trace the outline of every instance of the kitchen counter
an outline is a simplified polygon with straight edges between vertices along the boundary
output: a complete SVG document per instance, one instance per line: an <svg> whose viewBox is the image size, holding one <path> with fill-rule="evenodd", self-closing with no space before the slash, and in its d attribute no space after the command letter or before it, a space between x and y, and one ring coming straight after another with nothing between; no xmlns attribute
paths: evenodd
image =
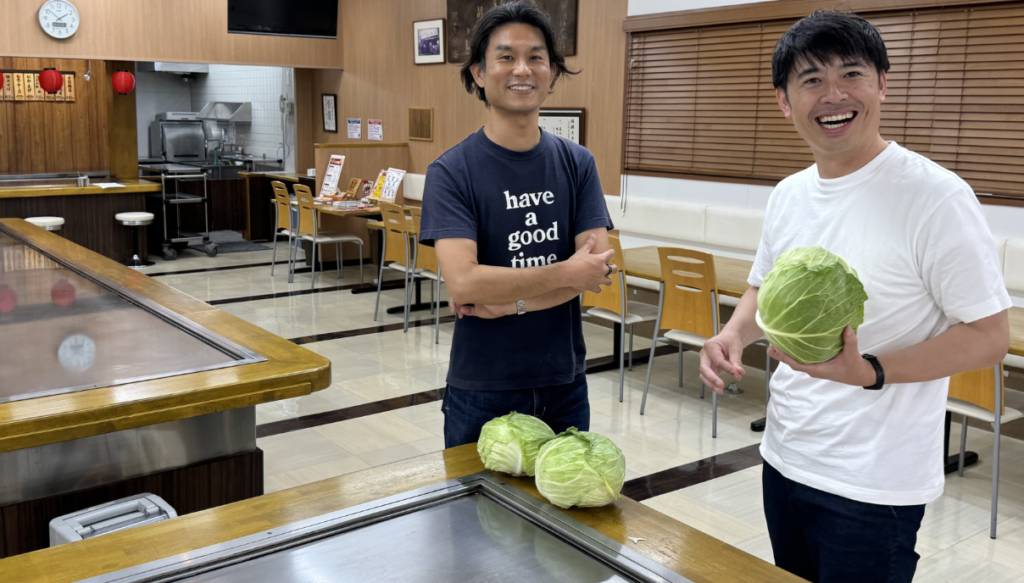
<svg viewBox="0 0 1024 583"><path fill-rule="evenodd" d="M122 179L115 182L126 185L122 188L112 188L104 189L94 185L86 187L68 186L45 186L6 188L0 187L0 199L13 198L24 198L39 197L107 194L124 193L159 192L161 188L159 183L155 183L148 180L138 179Z"/></svg>

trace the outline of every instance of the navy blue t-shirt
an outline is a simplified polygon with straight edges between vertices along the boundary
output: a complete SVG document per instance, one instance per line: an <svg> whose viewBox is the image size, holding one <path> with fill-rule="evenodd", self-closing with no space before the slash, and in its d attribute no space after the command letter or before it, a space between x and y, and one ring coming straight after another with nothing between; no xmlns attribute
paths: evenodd
<svg viewBox="0 0 1024 583"><path fill-rule="evenodd" d="M420 241L429 244L444 238L462 238L476 241L479 264L515 268L541 266L569 259L575 252L575 235L593 228L613 228L606 206L593 156L587 149L543 131L538 145L527 152L510 151L492 142L480 129L429 165L424 190ZM456 320L447 384L467 390L527 389L571 383L576 375L585 372L585 346L582 330L579 297L548 310L487 320L469 317Z"/></svg>

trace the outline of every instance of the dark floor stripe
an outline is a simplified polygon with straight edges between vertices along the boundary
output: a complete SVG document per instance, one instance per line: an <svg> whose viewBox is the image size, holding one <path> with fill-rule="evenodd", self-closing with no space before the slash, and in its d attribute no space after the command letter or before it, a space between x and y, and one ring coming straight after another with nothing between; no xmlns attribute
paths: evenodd
<svg viewBox="0 0 1024 583"><path fill-rule="evenodd" d="M205 302L212 306L255 301L299 296L313 294L337 291L344 291L353 289L365 285L360 283L352 283L343 285L323 287L310 289L306 288L299 290L284 292L280 292L250 296L246 296L213 300Z"/></svg>
<svg viewBox="0 0 1024 583"><path fill-rule="evenodd" d="M622 494L638 502L725 476L761 464L763 460L759 453L759 444L754 444L743 448L682 465L628 481L624 485Z"/></svg>
<svg viewBox="0 0 1024 583"><path fill-rule="evenodd" d="M327 341L385 332L403 330L404 326L402 321L396 323L379 325L365 328L318 334L289 339L289 341L298 345ZM410 328L433 325L435 321L434 317L429 319L413 320L408 323ZM443 324L454 322L456 316L452 315L448 315L440 317L440 323Z"/></svg>
<svg viewBox="0 0 1024 583"><path fill-rule="evenodd" d="M155 277L171 275L184 275L198 273L213 272L260 267L269 267L272 262L264 262L262 263L236 265L197 269L175 271L171 271L148 274L151 277Z"/></svg>
<svg viewBox="0 0 1024 583"><path fill-rule="evenodd" d="M414 394L364 404L346 408L263 424L256 427L256 434L257 438L267 437L323 425L354 419L371 415L438 401L442 399L445 389L441 388Z"/></svg>

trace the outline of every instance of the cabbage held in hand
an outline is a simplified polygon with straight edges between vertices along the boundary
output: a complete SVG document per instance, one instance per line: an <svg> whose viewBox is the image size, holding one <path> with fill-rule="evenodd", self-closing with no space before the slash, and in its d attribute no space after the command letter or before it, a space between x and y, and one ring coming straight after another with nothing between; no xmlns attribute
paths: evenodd
<svg viewBox="0 0 1024 583"><path fill-rule="evenodd" d="M618 498L625 479L625 459L620 449L608 438L592 432L580 432L573 426L555 438L545 443L541 448L536 461L536 485L541 494L553 504L562 508L604 506Z"/></svg>
<svg viewBox="0 0 1024 583"><path fill-rule="evenodd" d="M493 419L483 426L478 443L478 452L486 469L507 473L516 476L528 475L533 476L538 451L542 444L555 437L553 430L544 422L535 417L514 412L507 415Z"/></svg>
<svg viewBox="0 0 1024 583"><path fill-rule="evenodd" d="M842 258L820 247L793 248L779 257L760 288L758 298L757 324L772 344L802 364L812 364L824 362L836 356L843 348L842 332L848 324L855 332L864 321L864 303L868 298L855 270Z"/></svg>

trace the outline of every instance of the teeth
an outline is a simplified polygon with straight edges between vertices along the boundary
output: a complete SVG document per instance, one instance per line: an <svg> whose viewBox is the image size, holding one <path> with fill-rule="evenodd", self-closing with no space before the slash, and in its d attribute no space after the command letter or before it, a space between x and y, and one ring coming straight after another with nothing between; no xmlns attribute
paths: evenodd
<svg viewBox="0 0 1024 583"><path fill-rule="evenodd" d="M533 86L521 85L515 85L517 86L512 86L511 89L516 90L531 90Z"/></svg>
<svg viewBox="0 0 1024 583"><path fill-rule="evenodd" d="M853 118L853 112L849 112L849 113L837 115L829 116L822 116L818 118L821 122L825 123L832 122L843 122Z"/></svg>

